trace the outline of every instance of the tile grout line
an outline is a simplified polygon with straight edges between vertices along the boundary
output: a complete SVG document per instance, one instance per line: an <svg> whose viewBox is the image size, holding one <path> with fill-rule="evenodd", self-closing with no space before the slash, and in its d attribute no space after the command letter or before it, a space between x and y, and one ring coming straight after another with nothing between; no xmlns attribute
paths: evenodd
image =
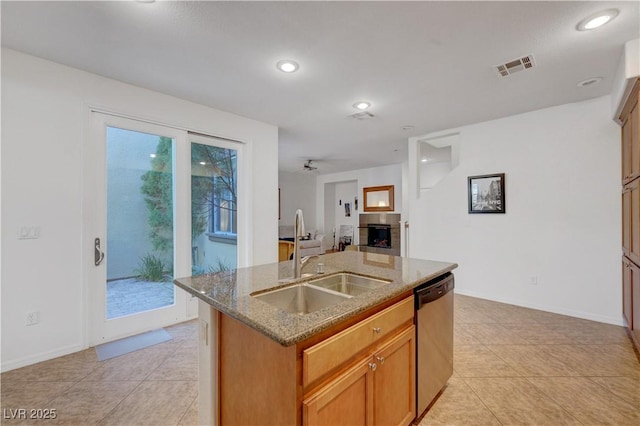
<svg viewBox="0 0 640 426"><path fill-rule="evenodd" d="M198 399L198 395L197 394L194 398L194 399L187 407L184 412L181 416L176 424L176 425L180 425L182 421L187 415L193 405L194 404L195 404Z"/></svg>
<svg viewBox="0 0 640 426"><path fill-rule="evenodd" d="M500 425L504 425L504 423L500 421L496 414L495 414L493 410L487 406L484 400L478 394L468 383L464 377L460 378L481 403L491 414L494 418Z"/></svg>
<svg viewBox="0 0 640 426"><path fill-rule="evenodd" d="M544 390L535 385L535 383L531 382L528 377L525 377L525 379L529 383L537 390L547 398L554 404L556 405L563 411L571 418L578 422L579 424L583 425L585 424L578 419L562 405L558 403L545 393ZM566 377L564 376L559 376L562 377ZM579 376L582 377L584 376Z"/></svg>

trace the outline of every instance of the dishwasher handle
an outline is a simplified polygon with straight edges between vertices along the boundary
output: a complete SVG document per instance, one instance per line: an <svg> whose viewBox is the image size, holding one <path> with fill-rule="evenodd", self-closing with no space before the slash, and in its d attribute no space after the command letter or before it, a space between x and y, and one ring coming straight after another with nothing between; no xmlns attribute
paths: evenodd
<svg viewBox="0 0 640 426"><path fill-rule="evenodd" d="M424 305L434 301L442 297L454 289L454 278L453 274L450 274L443 279L427 285L426 286L415 291L415 309L418 310Z"/></svg>

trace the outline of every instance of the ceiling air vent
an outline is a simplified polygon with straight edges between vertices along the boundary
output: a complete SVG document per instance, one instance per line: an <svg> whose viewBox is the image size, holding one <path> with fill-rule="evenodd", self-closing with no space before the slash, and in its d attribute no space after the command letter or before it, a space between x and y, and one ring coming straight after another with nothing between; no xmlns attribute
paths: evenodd
<svg viewBox="0 0 640 426"><path fill-rule="evenodd" d="M498 73L502 77L506 77L517 72L518 72L532 68L535 64L534 60L533 55L529 55L512 60L504 64L498 65L494 67Z"/></svg>
<svg viewBox="0 0 640 426"><path fill-rule="evenodd" d="M367 111L362 111L364 112L359 112L348 116L350 117L359 120L364 120L369 119L375 117L373 114Z"/></svg>

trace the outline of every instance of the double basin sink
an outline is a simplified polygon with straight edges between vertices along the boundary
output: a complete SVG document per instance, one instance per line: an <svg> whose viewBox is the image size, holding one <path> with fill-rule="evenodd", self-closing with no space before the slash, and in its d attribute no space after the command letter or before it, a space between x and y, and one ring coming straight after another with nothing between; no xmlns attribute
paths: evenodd
<svg viewBox="0 0 640 426"><path fill-rule="evenodd" d="M287 312L301 315L310 313L341 302L389 283L391 281L377 278L372 278L345 272L313 279L287 287L258 294L252 296Z"/></svg>

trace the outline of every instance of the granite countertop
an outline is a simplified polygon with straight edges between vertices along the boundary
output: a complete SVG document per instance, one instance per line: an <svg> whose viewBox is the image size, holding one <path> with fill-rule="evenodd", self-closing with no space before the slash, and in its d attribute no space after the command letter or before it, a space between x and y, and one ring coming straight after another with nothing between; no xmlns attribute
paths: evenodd
<svg viewBox="0 0 640 426"><path fill-rule="evenodd" d="M284 346L289 346L300 342L353 316L410 290L417 286L456 268L458 264L393 256L366 252L346 251L313 257L303 266L302 273L314 273L319 262L324 263L324 274L307 277L285 283L278 281L292 276L292 262L288 261L238 269L218 273L175 279L174 284L194 295L221 312L240 321L264 334ZM323 309L303 315L290 314L250 295L331 274L349 272L362 275L390 280L390 283Z"/></svg>

